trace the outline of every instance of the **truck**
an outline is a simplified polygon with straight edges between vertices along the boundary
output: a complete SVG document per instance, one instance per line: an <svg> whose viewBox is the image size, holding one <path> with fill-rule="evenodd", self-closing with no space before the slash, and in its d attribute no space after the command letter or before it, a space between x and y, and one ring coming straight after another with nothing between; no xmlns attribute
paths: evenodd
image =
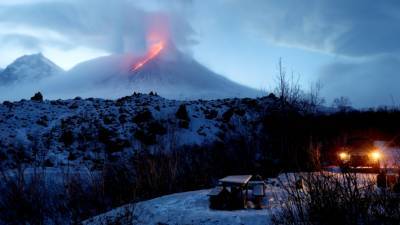
<svg viewBox="0 0 400 225"><path fill-rule="evenodd" d="M342 170L362 170L376 172L380 172L380 166L382 158L382 152L378 147L374 145L374 141L367 139L358 138L356 139L351 139L342 147L338 153L338 157L340 166Z"/></svg>

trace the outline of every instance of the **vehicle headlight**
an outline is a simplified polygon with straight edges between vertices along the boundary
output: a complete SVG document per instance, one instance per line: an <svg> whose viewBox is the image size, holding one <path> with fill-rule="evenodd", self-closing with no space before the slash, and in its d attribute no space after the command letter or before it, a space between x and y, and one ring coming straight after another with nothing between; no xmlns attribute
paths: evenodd
<svg viewBox="0 0 400 225"><path fill-rule="evenodd" d="M349 154L345 152L341 152L340 154L339 152L339 156L340 160L347 160L349 155L347 155Z"/></svg>
<svg viewBox="0 0 400 225"><path fill-rule="evenodd" d="M370 153L370 156L372 160L376 161L380 159L382 157L380 152L376 151L374 151Z"/></svg>

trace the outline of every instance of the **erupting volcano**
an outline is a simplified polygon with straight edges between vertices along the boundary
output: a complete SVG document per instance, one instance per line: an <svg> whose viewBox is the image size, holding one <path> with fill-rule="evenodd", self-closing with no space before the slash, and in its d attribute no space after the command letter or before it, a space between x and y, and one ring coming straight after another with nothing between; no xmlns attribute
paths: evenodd
<svg viewBox="0 0 400 225"><path fill-rule="evenodd" d="M135 71L139 69L149 61L155 57L161 52L164 47L164 43L163 41L159 41L151 46L146 54L146 56L141 60L135 64L131 70L131 71Z"/></svg>
<svg viewBox="0 0 400 225"><path fill-rule="evenodd" d="M85 62L78 65L71 70L67 72L69 78L75 77L80 80L86 79L89 83L79 82L74 82L74 87L76 90L79 83L82 87L79 95L90 97L97 96L91 93L100 90L108 96L120 96L129 94L133 91L147 93L151 91L155 92L164 97L172 99L212 99L234 97L251 97L262 96L261 92L234 82L220 75L215 73L195 60L190 55L183 52L171 41L158 35L148 36L148 51L142 56L138 57L132 54L113 55L102 57ZM74 90L73 97L78 92Z"/></svg>

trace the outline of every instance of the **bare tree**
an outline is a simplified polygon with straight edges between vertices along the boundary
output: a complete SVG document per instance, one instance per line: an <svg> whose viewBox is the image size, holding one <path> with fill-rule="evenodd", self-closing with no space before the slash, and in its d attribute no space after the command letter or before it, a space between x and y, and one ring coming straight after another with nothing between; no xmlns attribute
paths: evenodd
<svg viewBox="0 0 400 225"><path fill-rule="evenodd" d="M321 91L323 87L323 85L321 81L318 81L314 83L311 83L309 92L306 95L304 99L304 106L303 108L307 111L312 113L316 112L317 108L325 103L325 99L321 96Z"/></svg>
<svg viewBox="0 0 400 225"><path fill-rule="evenodd" d="M300 78L300 76L295 77L294 72L292 72L290 77L287 77L287 73L285 67L284 67L282 62L282 58L280 58L278 64L277 85L274 91L274 94L278 96L280 100L280 105L282 109L287 107L288 105L293 106L297 106L300 102L302 94L301 88L299 84Z"/></svg>
<svg viewBox="0 0 400 225"><path fill-rule="evenodd" d="M342 96L338 98L333 99L332 107L337 108L341 111L349 111L347 110L351 109L351 102L349 98L347 97Z"/></svg>

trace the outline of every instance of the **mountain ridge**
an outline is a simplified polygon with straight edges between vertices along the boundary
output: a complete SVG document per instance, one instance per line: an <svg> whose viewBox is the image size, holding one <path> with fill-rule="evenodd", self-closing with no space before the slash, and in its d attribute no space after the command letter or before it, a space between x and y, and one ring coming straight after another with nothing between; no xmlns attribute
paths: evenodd
<svg viewBox="0 0 400 225"><path fill-rule="evenodd" d="M0 73L0 85L6 85L19 83L26 82L37 82L44 79L58 74L64 71L57 65L47 58L41 53L36 54L26 55L20 57L15 60L2 71Z"/></svg>
<svg viewBox="0 0 400 225"><path fill-rule="evenodd" d="M0 86L6 87L25 82L24 92L21 97L27 99L26 93L41 91L51 98L72 98L76 96L89 97L112 98L128 95L134 91L143 93L156 92L165 98L182 100L195 99L215 99L237 97L259 97L265 95L261 91L242 85L212 71L188 55L180 51L170 44L156 55L135 70L132 69L147 55L138 56L131 53L127 54L104 56L82 62L67 71L64 71L40 53L32 55L26 55L17 59L0 74ZM10 96L15 100L19 97Z"/></svg>
<svg viewBox="0 0 400 225"><path fill-rule="evenodd" d="M265 94L260 91L240 84L212 71L191 57L179 51L173 45L166 47L156 56L142 65L141 64L139 69L132 70L135 66L142 58L131 54L106 56L80 63L68 72L69 77L80 77L91 76L95 73L94 81L100 84L113 84L116 86L120 85L131 90L144 93L155 91L164 97L172 99L212 99L236 97L259 97ZM130 92L121 94L127 94Z"/></svg>

